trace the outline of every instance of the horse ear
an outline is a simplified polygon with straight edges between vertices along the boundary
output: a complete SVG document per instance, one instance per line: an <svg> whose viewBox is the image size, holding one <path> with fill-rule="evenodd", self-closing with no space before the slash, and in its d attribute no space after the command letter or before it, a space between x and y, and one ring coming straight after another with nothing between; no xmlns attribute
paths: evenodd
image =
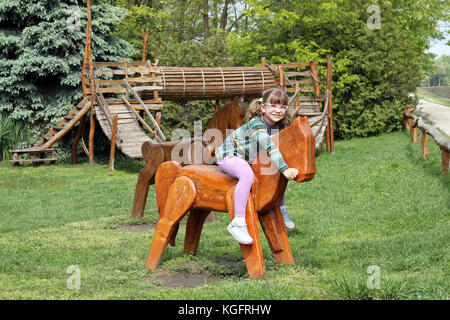
<svg viewBox="0 0 450 320"><path fill-rule="evenodd" d="M238 102L239 105L241 110L241 113L244 117L247 111L247 107L244 101L244 96L240 96Z"/></svg>

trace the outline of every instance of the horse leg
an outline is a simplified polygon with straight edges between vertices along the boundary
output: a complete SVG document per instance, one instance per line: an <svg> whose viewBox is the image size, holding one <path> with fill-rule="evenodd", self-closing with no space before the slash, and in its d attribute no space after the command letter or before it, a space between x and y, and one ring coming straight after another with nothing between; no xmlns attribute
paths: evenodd
<svg viewBox="0 0 450 320"><path fill-rule="evenodd" d="M189 252L193 252L195 256L197 253L200 238L202 229L204 223L206 218L207 218L211 211L207 210L191 210L191 211L188 217L186 229L185 242L184 249L184 253Z"/></svg>
<svg viewBox="0 0 450 320"><path fill-rule="evenodd" d="M138 181L136 186L135 197L132 210L131 216L136 218L140 218L143 216L148 196L149 186L152 182L155 173L158 168L164 160L164 152L162 148L158 146L154 146L149 149L144 157L147 163L146 167L139 172Z"/></svg>
<svg viewBox="0 0 450 320"><path fill-rule="evenodd" d="M286 230L284 226L281 211L279 206L277 205L274 210L270 210L269 212L259 215L259 220L261 224L267 240L276 260L279 265L283 264L288 265L294 264L294 260L291 249Z"/></svg>
<svg viewBox="0 0 450 320"><path fill-rule="evenodd" d="M157 204L159 209L160 215L160 219L164 216L165 208L170 188L174 181L177 172L181 169L181 165L175 161L167 161L161 164L156 173L155 178L155 189L157 196ZM179 225L177 222L171 235L169 242L171 246L175 246L175 239L178 229Z"/></svg>
<svg viewBox="0 0 450 320"><path fill-rule="evenodd" d="M250 194L246 210L246 222L249 234L254 241L253 244L249 245L240 244L241 249L245 262L250 277L260 277L265 274L265 266L259 232L257 212L255 210L252 195ZM233 201L235 186L227 192L226 200L228 212L232 220L234 217L234 201Z"/></svg>
<svg viewBox="0 0 450 320"><path fill-rule="evenodd" d="M189 209L195 199L196 193L195 185L189 178L181 176L175 179L169 190L163 216L162 216L157 225L151 244L146 264L146 269L155 270L161 262L162 256L167 246L170 237L174 230L175 225L179 222Z"/></svg>

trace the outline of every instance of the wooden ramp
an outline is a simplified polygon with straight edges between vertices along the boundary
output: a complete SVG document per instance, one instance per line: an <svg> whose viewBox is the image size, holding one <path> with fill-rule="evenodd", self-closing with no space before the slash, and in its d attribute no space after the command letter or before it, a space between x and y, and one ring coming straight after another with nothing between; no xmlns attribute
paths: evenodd
<svg viewBox="0 0 450 320"><path fill-rule="evenodd" d="M332 138L332 119L331 96L331 61L327 60L327 73L326 88L322 88L318 73L316 67L316 62L312 61L306 62L299 62L277 66L280 77L280 87L286 90L289 97L290 113L293 121L297 116L307 117L311 128L315 137L316 149L320 147L326 139L327 148L330 152L334 152L334 141Z"/></svg>
<svg viewBox="0 0 450 320"><path fill-rule="evenodd" d="M116 144L118 148L122 153L131 158L142 158L141 147L144 142L149 141L153 141L143 130L139 124L134 113L130 109L126 104L108 104L107 107L108 108L112 118L116 115L118 116L118 124L117 128L118 134L118 138ZM110 141L112 137L112 131L107 119L107 117L100 106L96 104L95 109L95 115L104 133Z"/></svg>

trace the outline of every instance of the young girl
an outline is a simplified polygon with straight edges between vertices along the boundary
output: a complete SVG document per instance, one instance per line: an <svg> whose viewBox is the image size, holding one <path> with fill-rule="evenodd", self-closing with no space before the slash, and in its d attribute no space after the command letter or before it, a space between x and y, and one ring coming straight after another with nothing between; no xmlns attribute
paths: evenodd
<svg viewBox="0 0 450 320"><path fill-rule="evenodd" d="M222 145L215 150L215 154L217 158L219 167L222 171L233 177L239 179L234 192L234 204L235 216L229 225L227 229L236 240L242 244L252 244L253 240L249 235L245 219L245 215L247 202L254 179L254 175L250 165L256 158L258 154L258 147L265 149L272 162L277 166L279 171L289 180L295 179L298 174L298 170L294 168L288 168L278 148L271 139L271 133L273 129L280 130L286 127L290 124L288 112L288 98L286 94L283 90L277 88L266 90L263 94L262 98L251 103L249 108L250 120L227 137ZM286 228L291 230L295 229L295 226L289 217L286 209L284 205L284 196L281 205L282 203L282 213Z"/></svg>

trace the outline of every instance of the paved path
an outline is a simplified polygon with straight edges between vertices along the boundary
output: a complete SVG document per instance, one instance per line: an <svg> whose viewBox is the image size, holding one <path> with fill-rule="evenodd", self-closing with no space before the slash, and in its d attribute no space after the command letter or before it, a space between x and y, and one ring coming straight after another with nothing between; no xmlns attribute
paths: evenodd
<svg viewBox="0 0 450 320"><path fill-rule="evenodd" d="M445 106L435 103L426 100L420 99L418 105L416 109L419 113L421 113L426 120L432 121L432 125L442 130L446 135L450 137L450 107Z"/></svg>

